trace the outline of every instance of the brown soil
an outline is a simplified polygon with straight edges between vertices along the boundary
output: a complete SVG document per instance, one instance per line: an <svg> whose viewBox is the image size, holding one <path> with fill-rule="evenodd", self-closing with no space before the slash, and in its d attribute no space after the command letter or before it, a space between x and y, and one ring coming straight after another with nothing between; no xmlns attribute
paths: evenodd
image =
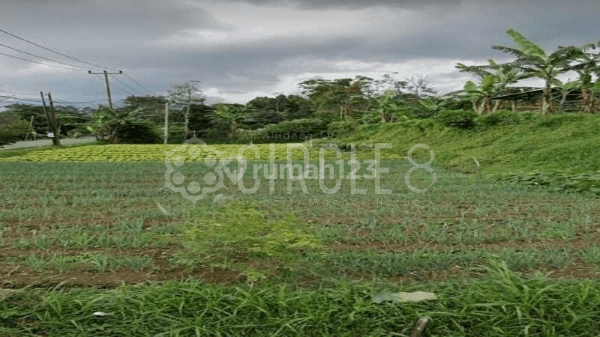
<svg viewBox="0 0 600 337"><path fill-rule="evenodd" d="M16 256L37 255L41 257L51 257L55 255L64 255L71 256L82 255L86 253L91 254L103 254L113 256L130 256L134 255L143 256L149 256L157 258L171 255L180 248L178 245L172 244L165 247L130 248L96 248L70 249L59 247L53 247L49 249L25 248L21 249L9 247L0 248L0 258L12 256Z"/></svg>
<svg viewBox="0 0 600 337"><path fill-rule="evenodd" d="M164 281L182 281L190 278L194 278L210 283L231 284L245 281L245 277L241 272L225 269L200 267L192 269L169 266L163 259L155 259L154 264L158 268L154 270L145 270L139 271L121 268L114 272L107 271L102 273L84 268L76 268L61 273L51 269L38 272L28 267L0 264L0 288L18 288L30 285L37 287L48 287L62 284L67 286L113 288L125 284L136 284L151 281L157 282Z"/></svg>
<svg viewBox="0 0 600 337"><path fill-rule="evenodd" d="M592 246L596 246L600 245L600 238L592 238L590 239L578 239L570 241L560 239L521 241L505 241L494 243L472 244L446 244L421 242L395 243L373 242L352 244L344 243L328 245L327 249L331 251L352 250L377 250L400 251L411 251L421 249L444 250L452 249L456 250L461 249L486 249L491 250L512 249L514 250L536 248L536 249L551 248L567 248L580 249Z"/></svg>
<svg viewBox="0 0 600 337"><path fill-rule="evenodd" d="M407 284L427 282L443 282L455 278L480 278L485 277L486 272L480 270L470 269L466 269L460 266L456 265L449 270L442 271L412 272L406 275L386 277L385 279L392 282L396 282L402 284ZM545 267L536 269L522 270L515 273L524 276L531 276L537 272L541 272L553 279L573 279L577 280L592 279L596 279L600 276L597 266L584 263L578 259L568 267L564 268L559 268ZM372 279L372 275L366 274L353 273L348 276L355 280L368 280Z"/></svg>

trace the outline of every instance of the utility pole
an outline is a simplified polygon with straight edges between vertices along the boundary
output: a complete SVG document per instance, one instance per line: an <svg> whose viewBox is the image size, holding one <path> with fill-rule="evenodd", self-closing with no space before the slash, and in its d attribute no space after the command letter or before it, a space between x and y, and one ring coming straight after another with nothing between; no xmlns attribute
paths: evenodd
<svg viewBox="0 0 600 337"><path fill-rule="evenodd" d="M33 135L32 128L34 117L34 115L32 115L31 118L27 134L26 135L25 141L29 140L28 139L29 134L31 133L33 138Z"/></svg>
<svg viewBox="0 0 600 337"><path fill-rule="evenodd" d="M164 136L164 144L167 144L168 138L168 118L169 108L169 104L168 100L165 104L165 117Z"/></svg>
<svg viewBox="0 0 600 337"><path fill-rule="evenodd" d="M108 76L110 74L121 74L124 72L120 71L117 73L109 73L105 70L101 73L93 73L91 70L87 72L90 74L104 74L105 78L107 94L108 98L109 104L110 109L113 110L113 108L111 96L109 83Z"/></svg>
<svg viewBox="0 0 600 337"><path fill-rule="evenodd" d="M48 96L51 108L47 109L44 97L43 92L40 92L43 104L43 109L48 121L49 128L53 133L54 137L52 139L54 146L60 146L60 137L59 132L58 125L54 111L53 104L50 93L48 93Z"/></svg>

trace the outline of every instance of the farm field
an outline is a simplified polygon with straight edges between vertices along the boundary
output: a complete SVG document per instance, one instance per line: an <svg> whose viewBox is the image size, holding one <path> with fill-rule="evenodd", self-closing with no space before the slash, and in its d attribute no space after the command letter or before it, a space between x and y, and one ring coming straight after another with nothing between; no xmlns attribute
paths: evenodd
<svg viewBox="0 0 600 337"><path fill-rule="evenodd" d="M344 181L336 194L323 193L317 180L306 180L307 196L299 183L294 182L288 195L288 180L262 181L256 192L247 194L225 177L223 189L195 203L164 186L166 167L161 153L175 147L147 146L148 155L133 146L110 145L32 151L0 159L0 294L0 335L149 335L184 336L195 335L370 336L409 335L420 316L432 317L427 329L431 336L575 335L592 337L600 328L597 318L600 310L600 258L599 199L579 194L551 192L542 188L490 182L478 175L461 173L433 166L438 179L425 194L410 192L404 179L411 166L406 159L384 158L380 164L391 172L381 177L381 187L393 190L391 195L375 195L373 180L358 179L356 188L366 188L365 195L352 194L350 181ZM412 303L375 303L372 297L383 291L418 291L434 292L439 300ZM178 168L187 179L199 180L211 172L197 160ZM432 182L430 173L419 169L410 176L413 185L425 188ZM254 185L252 169L244 174L245 189ZM232 145L216 145L218 149L231 152ZM279 161L285 158L282 145L278 145ZM325 179L326 186L334 186L335 179ZM108 154L97 162L98 153ZM356 172L366 174L366 165Z"/></svg>

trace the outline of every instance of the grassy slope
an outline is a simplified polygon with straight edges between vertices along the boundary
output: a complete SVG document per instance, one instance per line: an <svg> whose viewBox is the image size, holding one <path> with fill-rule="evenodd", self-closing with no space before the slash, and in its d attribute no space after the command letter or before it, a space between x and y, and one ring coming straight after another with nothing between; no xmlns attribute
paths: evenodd
<svg viewBox="0 0 600 337"><path fill-rule="evenodd" d="M501 175L511 173L529 173L537 171L557 171L570 174L594 172L600 170L600 127L600 116L587 116L568 114L540 116L518 125L495 126L486 130L478 129L471 131L443 127L430 121L422 121L414 120L383 125L374 125L361 128L361 132L341 140L345 142L394 143L394 152L405 155L410 147L418 143L425 143L435 151L436 162L448 167L467 172L476 172L476 166L472 156L476 158L481 165L481 171L487 175ZM423 151L424 157L429 156Z"/></svg>

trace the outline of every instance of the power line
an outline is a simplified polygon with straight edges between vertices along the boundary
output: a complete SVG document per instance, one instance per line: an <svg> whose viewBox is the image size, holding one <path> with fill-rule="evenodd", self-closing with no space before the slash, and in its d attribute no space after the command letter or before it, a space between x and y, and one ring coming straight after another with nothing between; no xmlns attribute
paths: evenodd
<svg viewBox="0 0 600 337"><path fill-rule="evenodd" d="M121 74L124 72L120 71L117 73L109 73L105 70L103 71L106 87L106 91L108 99L109 106L110 110L113 110L113 106L111 96L111 92L108 77L109 74ZM93 73L91 70L87 72L90 74L97 75L101 73Z"/></svg>
<svg viewBox="0 0 600 337"><path fill-rule="evenodd" d="M82 67L76 66L69 64L57 61L44 57L29 53L25 51L8 46L0 43L0 46L19 52L32 56L47 60L53 62L60 64L66 65L71 67L78 68L84 70L88 70Z"/></svg>
<svg viewBox="0 0 600 337"><path fill-rule="evenodd" d="M71 70L75 70L73 68L69 68L55 65L39 62L23 58L7 54L3 53L0 52L0 55L2 55L13 58L22 60L33 63L49 66L59 68Z"/></svg>
<svg viewBox="0 0 600 337"><path fill-rule="evenodd" d="M143 86L128 75L126 74L124 74L127 78L139 86L143 89L148 93L151 93L151 91L145 87Z"/></svg>
<svg viewBox="0 0 600 337"><path fill-rule="evenodd" d="M4 33L18 39L26 42L43 49L54 53L73 60L89 65L99 68L112 69L110 68L97 65L78 59L74 57L69 56L56 51L45 47L25 39L11 33L4 30L0 29L0 32Z"/></svg>
<svg viewBox="0 0 600 337"><path fill-rule="evenodd" d="M0 102L10 100L30 101L37 102L41 102L41 100L25 98L22 98L11 96L0 95L0 97L4 98L6 99L0 100ZM95 100L82 102L60 101L55 100L56 103L67 104L78 104L93 103L103 101L106 99L98 99L100 100Z"/></svg>
<svg viewBox="0 0 600 337"><path fill-rule="evenodd" d="M120 83L124 85L128 88L140 94L144 94L138 90L133 88L122 81L116 77L113 76L113 79L117 80Z"/></svg>
<svg viewBox="0 0 600 337"><path fill-rule="evenodd" d="M115 88L126 94L131 96L135 96L135 94L128 91L124 89L118 84L117 84L113 86L115 87L113 88Z"/></svg>
<svg viewBox="0 0 600 337"><path fill-rule="evenodd" d="M11 99L25 101L30 101L41 102L41 100L31 99L25 98L21 98L9 96L0 95L0 97Z"/></svg>

